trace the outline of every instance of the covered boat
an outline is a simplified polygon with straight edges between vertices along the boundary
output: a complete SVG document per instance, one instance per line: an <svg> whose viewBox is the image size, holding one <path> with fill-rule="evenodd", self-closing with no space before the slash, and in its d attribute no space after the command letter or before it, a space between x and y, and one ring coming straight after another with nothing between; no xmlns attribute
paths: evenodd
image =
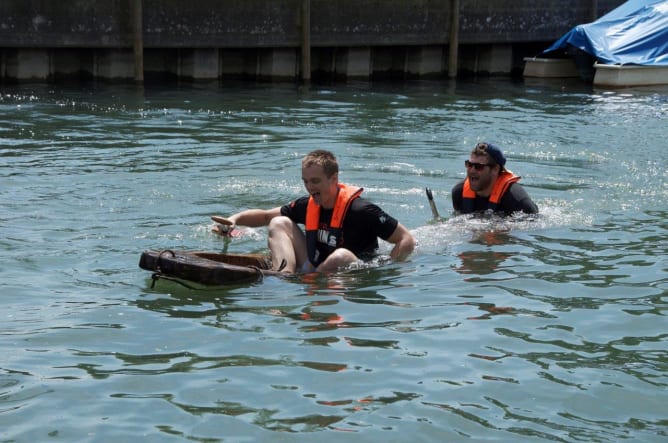
<svg viewBox="0 0 668 443"><path fill-rule="evenodd" d="M537 60L554 60L554 57L570 57L576 60L581 77L587 78L587 72L579 62L584 59L589 61L587 67L593 74L594 84L626 86L668 83L668 0L630 0L593 22L576 26L554 43L540 55L546 58ZM529 64L533 59L526 59Z"/></svg>
<svg viewBox="0 0 668 443"><path fill-rule="evenodd" d="M154 285L156 280L161 279L195 282L204 285L225 285L248 282L259 281L267 275L284 275L271 270L271 260L267 255L257 254L226 254L211 252L172 250L165 250L159 251L149 250L142 253L139 263L140 268L153 272L152 276Z"/></svg>

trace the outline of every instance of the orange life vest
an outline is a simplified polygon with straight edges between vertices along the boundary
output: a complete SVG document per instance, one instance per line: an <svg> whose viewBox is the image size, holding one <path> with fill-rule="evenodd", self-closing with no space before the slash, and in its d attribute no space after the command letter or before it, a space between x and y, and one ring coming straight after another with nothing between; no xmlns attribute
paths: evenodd
<svg viewBox="0 0 668 443"><path fill-rule="evenodd" d="M343 238L342 227L345 216L352 203L362 193L363 189L338 183L338 192L329 224L324 225L320 225L320 213L321 207L315 201L311 195L307 206L305 227L308 259L314 266L318 266L328 255L343 244ZM322 255L316 246L318 242L327 245L327 253Z"/></svg>
<svg viewBox="0 0 668 443"><path fill-rule="evenodd" d="M488 201L486 211L495 211L501 199L510 186L512 184L519 181L521 177L514 175L511 171L504 170L499 175L492 188ZM476 198L476 193L471 189L469 180L467 177L464 183L462 196L463 198L461 210L462 213L471 213L474 209L474 202Z"/></svg>

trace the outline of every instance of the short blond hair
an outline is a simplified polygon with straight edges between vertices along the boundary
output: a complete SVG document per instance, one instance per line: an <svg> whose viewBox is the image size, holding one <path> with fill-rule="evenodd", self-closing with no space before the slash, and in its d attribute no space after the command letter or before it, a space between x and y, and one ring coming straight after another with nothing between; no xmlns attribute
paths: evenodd
<svg viewBox="0 0 668 443"><path fill-rule="evenodd" d="M339 166L336 158L332 152L325 150L314 150L305 156L302 160L302 167L309 167L314 165L321 166L325 174L328 178L339 172Z"/></svg>

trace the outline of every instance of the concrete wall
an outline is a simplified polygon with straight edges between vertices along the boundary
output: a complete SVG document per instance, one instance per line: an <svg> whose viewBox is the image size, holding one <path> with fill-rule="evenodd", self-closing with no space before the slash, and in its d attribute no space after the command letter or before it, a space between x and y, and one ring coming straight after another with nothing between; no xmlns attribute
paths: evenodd
<svg viewBox="0 0 668 443"><path fill-rule="evenodd" d="M302 0L143 0L142 27L144 70L148 73L185 78L206 79L234 76L262 78L292 78L300 76L301 16ZM338 78L367 77L390 72L419 76L440 75L447 71L451 0L310 0L311 71ZM0 79L49 79L72 76L132 79L134 72L132 14L134 0L1 0L0 5ZM476 72L510 73L528 52L537 51L577 24L592 21L592 4L598 3L598 16L621 4L621 0L460 0L460 69Z"/></svg>

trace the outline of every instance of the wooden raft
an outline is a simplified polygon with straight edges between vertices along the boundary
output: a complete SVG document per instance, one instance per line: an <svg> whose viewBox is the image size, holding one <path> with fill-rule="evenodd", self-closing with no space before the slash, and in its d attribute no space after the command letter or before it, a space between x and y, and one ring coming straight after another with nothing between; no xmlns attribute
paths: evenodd
<svg viewBox="0 0 668 443"><path fill-rule="evenodd" d="M257 254L227 254L211 252L175 250L165 250L161 251L147 250L142 253L139 263L140 268L153 272L154 281L161 278L176 280L185 280L205 285L226 285L246 282L261 281L265 275L281 275L280 273L271 270L271 260L267 255Z"/></svg>

